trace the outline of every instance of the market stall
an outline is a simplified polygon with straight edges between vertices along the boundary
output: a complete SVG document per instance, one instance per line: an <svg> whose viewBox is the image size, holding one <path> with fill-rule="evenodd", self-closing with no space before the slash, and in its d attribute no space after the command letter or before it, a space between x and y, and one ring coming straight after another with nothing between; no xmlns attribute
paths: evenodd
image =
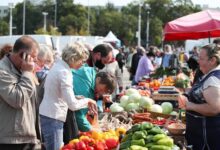
<svg viewBox="0 0 220 150"><path fill-rule="evenodd" d="M99 114L98 127L93 131L86 133L82 133L82 136L77 139L73 139L69 144L64 146L61 150L66 150L70 147L77 150L80 149L104 150L119 149L141 150L150 149L148 150L161 149L170 150L181 149L186 146L184 137L185 127L184 121L185 117L184 111L178 109L176 102L180 91L175 88L176 83L180 84L178 80L186 81L185 79L181 79L180 76L169 76L162 78L144 78L139 84L124 91L118 101L118 103L114 103L110 106L110 110L103 113ZM184 86L185 82L181 82L181 86Z"/></svg>

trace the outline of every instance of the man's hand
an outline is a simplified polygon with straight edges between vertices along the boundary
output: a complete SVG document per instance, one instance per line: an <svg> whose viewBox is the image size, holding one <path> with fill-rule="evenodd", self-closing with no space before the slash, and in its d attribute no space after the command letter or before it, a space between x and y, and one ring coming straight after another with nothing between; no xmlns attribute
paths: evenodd
<svg viewBox="0 0 220 150"><path fill-rule="evenodd" d="M32 72L34 71L34 67L35 65L33 59L30 55L27 55L26 59L22 59L21 67L21 71L25 71Z"/></svg>
<svg viewBox="0 0 220 150"><path fill-rule="evenodd" d="M106 103L112 102L111 95L103 95L103 102L108 102Z"/></svg>

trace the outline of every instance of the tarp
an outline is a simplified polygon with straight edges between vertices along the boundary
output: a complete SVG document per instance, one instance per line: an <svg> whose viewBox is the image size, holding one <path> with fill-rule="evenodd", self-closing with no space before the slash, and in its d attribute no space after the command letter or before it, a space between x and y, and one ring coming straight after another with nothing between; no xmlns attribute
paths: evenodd
<svg viewBox="0 0 220 150"><path fill-rule="evenodd" d="M167 23L165 26L163 33L163 37L165 41L183 40L190 39L210 38L211 37L219 37L220 35L220 11L212 10L206 10L204 11L203 11L185 16L172 21Z"/></svg>

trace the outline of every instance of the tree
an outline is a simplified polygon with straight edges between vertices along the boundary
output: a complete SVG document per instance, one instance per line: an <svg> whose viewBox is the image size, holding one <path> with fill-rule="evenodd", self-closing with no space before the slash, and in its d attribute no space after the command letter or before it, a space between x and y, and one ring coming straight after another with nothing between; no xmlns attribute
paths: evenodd
<svg viewBox="0 0 220 150"><path fill-rule="evenodd" d="M9 33L8 23L6 21L2 20L0 22L0 35L8 35Z"/></svg>
<svg viewBox="0 0 220 150"><path fill-rule="evenodd" d="M44 31L44 29L42 28L40 28L34 31L36 35L37 34L43 34L56 35L61 35L61 32L57 31L57 28L53 27L54 26L49 26L49 30L48 31Z"/></svg>
<svg viewBox="0 0 220 150"><path fill-rule="evenodd" d="M34 30L39 26L41 22L43 24L41 11L39 11L38 7L33 5L30 1L27 1L26 4L26 15L25 32L27 34L34 34ZM14 14L13 21L15 27L16 25L17 30L17 34L22 34L23 30L23 3L18 3L13 10L13 16Z"/></svg>
<svg viewBox="0 0 220 150"><path fill-rule="evenodd" d="M151 33L150 40L150 44L155 45L160 45L162 41L162 29L163 31L162 24L163 24L161 20L157 17L153 18L150 20L150 32L151 30L150 35Z"/></svg>

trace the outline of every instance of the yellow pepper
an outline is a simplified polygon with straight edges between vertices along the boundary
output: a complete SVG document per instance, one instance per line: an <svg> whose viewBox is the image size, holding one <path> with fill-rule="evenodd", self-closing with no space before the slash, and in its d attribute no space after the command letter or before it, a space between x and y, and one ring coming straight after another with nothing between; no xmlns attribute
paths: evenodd
<svg viewBox="0 0 220 150"><path fill-rule="evenodd" d="M69 143L74 144L79 142L79 139L74 139L69 142Z"/></svg>
<svg viewBox="0 0 220 150"><path fill-rule="evenodd" d="M95 140L101 140L102 138L102 133L101 132L93 131L92 130L92 134L91 137Z"/></svg>
<svg viewBox="0 0 220 150"><path fill-rule="evenodd" d="M78 139L81 141L83 140L81 139L90 139L90 137L86 136L82 136Z"/></svg>
<svg viewBox="0 0 220 150"><path fill-rule="evenodd" d="M126 129L122 127L118 128L117 127L116 132L117 136L120 136L120 134L125 134L126 133Z"/></svg>

